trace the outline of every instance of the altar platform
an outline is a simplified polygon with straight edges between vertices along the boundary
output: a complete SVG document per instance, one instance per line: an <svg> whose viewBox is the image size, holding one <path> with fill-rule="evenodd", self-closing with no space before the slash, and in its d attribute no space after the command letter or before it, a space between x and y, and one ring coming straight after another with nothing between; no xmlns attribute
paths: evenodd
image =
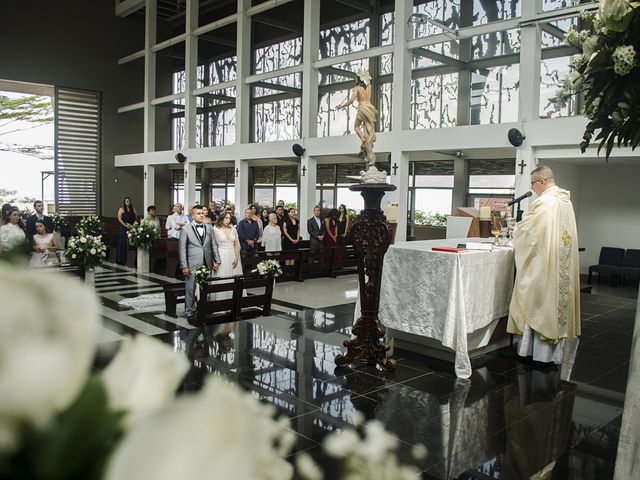
<svg viewBox="0 0 640 480"><path fill-rule="evenodd" d="M455 247L468 241L487 242L492 240L475 238L459 238L455 239L402 242L390 246L385 256L382 277L379 317L387 329L387 342L392 346L454 362L456 375L461 378L471 377L471 357L508 345L508 336L505 331L507 315L513 287L514 273L514 256L512 247L499 246L490 251L465 251L458 253L432 251L432 247ZM356 306L356 319L359 315L359 302Z"/></svg>

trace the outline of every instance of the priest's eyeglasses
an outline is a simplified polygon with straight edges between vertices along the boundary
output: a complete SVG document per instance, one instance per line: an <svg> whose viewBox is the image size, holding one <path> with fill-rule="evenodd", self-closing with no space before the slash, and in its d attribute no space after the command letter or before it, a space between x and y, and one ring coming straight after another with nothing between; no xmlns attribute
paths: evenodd
<svg viewBox="0 0 640 480"><path fill-rule="evenodd" d="M536 183L544 181L546 179L541 178L543 179L534 180L536 181L531 182L531 187L534 187L532 186L536 184Z"/></svg>

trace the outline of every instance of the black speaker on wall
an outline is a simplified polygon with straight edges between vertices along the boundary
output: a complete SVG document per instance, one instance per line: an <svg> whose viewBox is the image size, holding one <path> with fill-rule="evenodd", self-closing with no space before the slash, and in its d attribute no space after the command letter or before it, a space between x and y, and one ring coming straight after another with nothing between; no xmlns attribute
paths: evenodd
<svg viewBox="0 0 640 480"><path fill-rule="evenodd" d="M519 130L515 128L513 128L508 131L508 139L511 144L515 147L517 147L521 146L523 142L526 137Z"/></svg>
<svg viewBox="0 0 640 480"><path fill-rule="evenodd" d="M187 158L184 154L180 153L177 153L175 156L176 161L179 163L184 163L187 159Z"/></svg>
<svg viewBox="0 0 640 480"><path fill-rule="evenodd" d="M296 143L292 146L292 150L295 155L299 157L300 157L304 154L305 150L305 148L301 146L302 145Z"/></svg>

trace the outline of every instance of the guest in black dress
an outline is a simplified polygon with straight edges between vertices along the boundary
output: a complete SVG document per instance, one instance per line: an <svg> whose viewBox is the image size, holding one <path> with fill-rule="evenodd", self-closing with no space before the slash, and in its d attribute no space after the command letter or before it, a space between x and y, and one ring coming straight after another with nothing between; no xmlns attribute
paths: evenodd
<svg viewBox="0 0 640 480"><path fill-rule="evenodd" d="M295 208L290 208L284 217L283 222L283 244L284 250L298 250L301 238L300 235L299 221L298 221ZM285 265L294 265L294 259L285 259Z"/></svg>
<svg viewBox="0 0 640 480"><path fill-rule="evenodd" d="M262 224L263 230L268 224L269 226L269 218L270 212L268 208L263 208L260 215L260 219Z"/></svg>
<svg viewBox="0 0 640 480"><path fill-rule="evenodd" d="M116 262L121 265L127 265L128 242L127 231L136 220L137 214L130 197L125 197L123 201L123 206L119 208L117 215L118 221L120 224L119 235L117 247Z"/></svg>
<svg viewBox="0 0 640 480"><path fill-rule="evenodd" d="M341 204L338 210L339 214L336 221L337 233L337 241L339 245L346 245L348 242L348 234L350 225L349 222L348 213L346 205Z"/></svg>

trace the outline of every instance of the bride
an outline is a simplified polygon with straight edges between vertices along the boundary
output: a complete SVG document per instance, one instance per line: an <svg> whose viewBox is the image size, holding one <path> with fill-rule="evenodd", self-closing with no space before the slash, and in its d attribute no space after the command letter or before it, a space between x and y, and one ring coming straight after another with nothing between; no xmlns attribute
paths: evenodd
<svg viewBox="0 0 640 480"><path fill-rule="evenodd" d="M213 229L215 240L217 244L221 260L221 264L217 271L213 273L213 277L227 277L243 274L240 258L240 248L238 236L236 229L232 224L231 213L225 213L218 218ZM216 300L220 299L231 298L233 292L220 292L216 294Z"/></svg>

